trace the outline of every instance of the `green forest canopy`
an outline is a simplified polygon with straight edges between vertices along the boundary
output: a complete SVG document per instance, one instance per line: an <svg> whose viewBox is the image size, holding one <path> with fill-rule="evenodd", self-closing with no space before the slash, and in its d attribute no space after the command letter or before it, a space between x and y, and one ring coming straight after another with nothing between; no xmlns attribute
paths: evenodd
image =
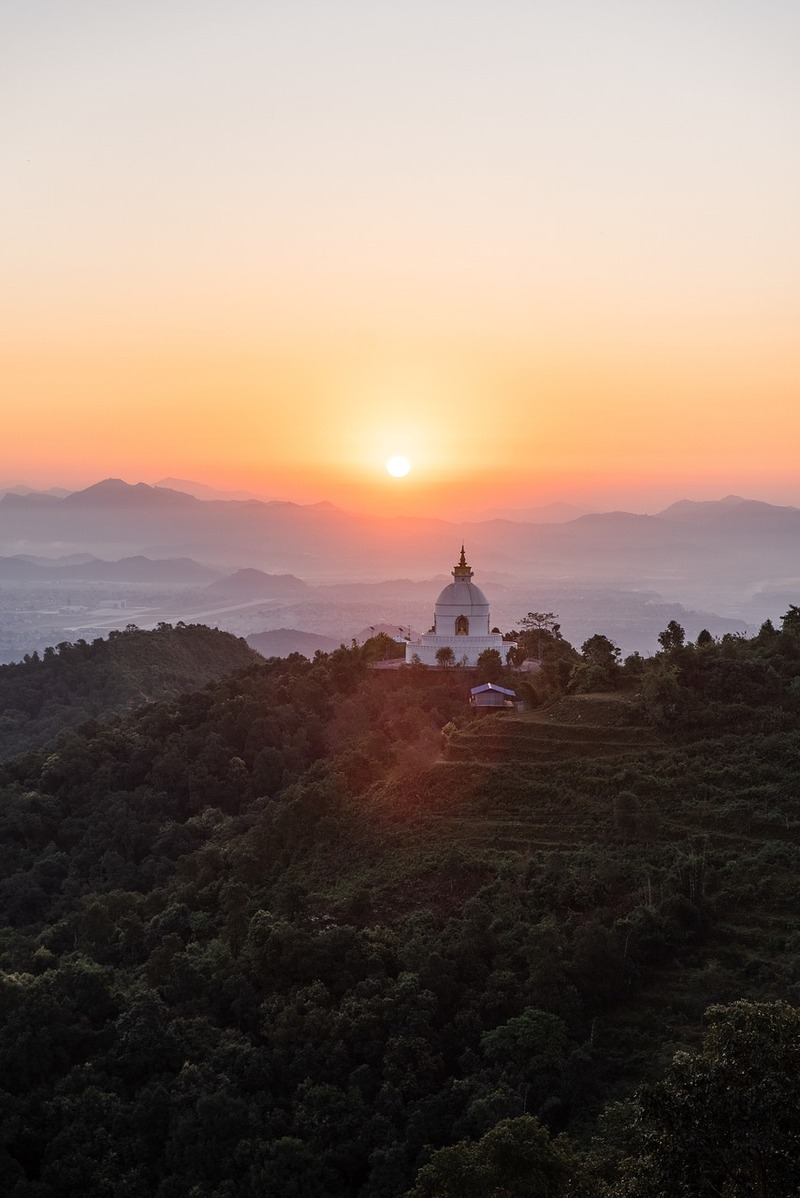
<svg viewBox="0 0 800 1198"><path fill-rule="evenodd" d="M1 1188L17 1198L99 1195L133 1198L261 1198L266 1194L378 1198L511 1195L787 1195L800 1171L795 1105L786 1095L796 1085L798 956L794 919L800 833L800 639L790 618L780 630L690 645L673 637L654 659L618 664L612 680L649 736L602 756L590 728L562 758L526 759L513 751L536 727L520 719L504 760L441 761L441 730L447 723L469 735L468 680L459 670L370 672L362 649L255 664L202 689L63 733L56 746L7 761L0 770L0 932ZM548 703L586 659L570 648L571 666L544 674L536 701ZM729 1069L746 1077L760 1061L760 1081L730 1094ZM697 1140L697 1123L719 1134Z"/></svg>

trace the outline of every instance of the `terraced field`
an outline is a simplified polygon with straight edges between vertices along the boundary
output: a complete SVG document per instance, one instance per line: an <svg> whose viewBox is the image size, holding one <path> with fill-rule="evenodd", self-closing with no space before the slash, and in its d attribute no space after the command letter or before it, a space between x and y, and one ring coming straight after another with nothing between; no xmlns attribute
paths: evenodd
<svg viewBox="0 0 800 1198"><path fill-rule="evenodd" d="M447 740L444 757L449 761L479 761L497 763L565 760L576 756L605 757L634 752L659 743L651 731L638 727L595 724L581 721L580 701L576 701L573 708L577 717L574 722L556 722L550 714L520 714L503 712L476 718L472 723L458 730Z"/></svg>
<svg viewBox="0 0 800 1198"><path fill-rule="evenodd" d="M769 999L800 994L800 937L795 930L800 864L800 737L737 736L670 745L646 729L620 723L617 709L606 724L584 721L590 707L577 702L545 714L479 717L449 736L442 761L411 775L399 776L368 797L370 865L359 873L359 883L371 893L376 910L399 916L424 907L455 914L498 877L518 876L518 886L543 895L540 917L553 917L570 937L588 920L619 928L637 912L655 918L666 902L687 901L701 914L691 947L659 961L653 975L644 974L629 998L598 1022L597 1037L621 1042L631 1035L667 1060L676 1047L697 1040L707 1005L743 997ZM341 877L340 895L353 880Z"/></svg>

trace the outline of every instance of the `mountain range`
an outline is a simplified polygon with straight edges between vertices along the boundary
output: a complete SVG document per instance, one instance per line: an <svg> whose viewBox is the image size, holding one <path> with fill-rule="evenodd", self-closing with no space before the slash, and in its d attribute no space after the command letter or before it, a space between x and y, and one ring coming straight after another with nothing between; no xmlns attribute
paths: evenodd
<svg viewBox="0 0 800 1198"><path fill-rule="evenodd" d="M556 580L654 590L666 597L739 614L761 594L790 592L800 584L800 509L731 496L716 502L681 501L654 515L613 512L585 514L555 525L498 519L458 524L434 518L384 518L345 511L325 502L311 505L253 500L202 500L174 489L109 479L67 496L6 494L0 501L0 553L8 556L88 553L108 557L193 558L220 574L243 566L275 574L293 574L307 581L334 583L396 577L447 576L463 539L480 580Z"/></svg>
<svg viewBox="0 0 800 1198"><path fill-rule="evenodd" d="M153 583L187 585L213 584L220 577L220 570L187 558L152 559L140 554L113 561L102 560L89 555L75 555L50 561L29 555L17 555L0 558L0 581L58 582L63 581L87 581Z"/></svg>

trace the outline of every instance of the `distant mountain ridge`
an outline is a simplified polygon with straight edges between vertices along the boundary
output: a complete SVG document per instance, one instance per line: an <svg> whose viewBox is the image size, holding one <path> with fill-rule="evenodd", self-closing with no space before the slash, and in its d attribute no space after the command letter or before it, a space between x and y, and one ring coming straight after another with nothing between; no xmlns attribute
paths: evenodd
<svg viewBox="0 0 800 1198"><path fill-rule="evenodd" d="M266 658L276 657L285 658L296 652L312 660L317 651L330 652L339 647L341 640L293 628L279 628L249 635L246 639L249 646Z"/></svg>
<svg viewBox="0 0 800 1198"><path fill-rule="evenodd" d="M679 501L658 514L659 519L702 520L723 523L755 517L767 520L776 518L776 513L784 513L783 518L800 517L800 507L788 505L775 505L759 500L751 500L731 495L720 501Z"/></svg>
<svg viewBox="0 0 800 1198"><path fill-rule="evenodd" d="M60 498L65 497L72 492L65 488L55 487L44 489L35 488L22 484L18 484L10 486L0 487L0 498L8 494L24 496L36 494Z"/></svg>
<svg viewBox="0 0 800 1198"><path fill-rule="evenodd" d="M377 581L382 578L445 576L463 539L471 562L482 576L558 580L656 590L680 601L713 608L719 598L782 589L800 574L800 509L730 496L718 501L681 501L652 516L625 512L587 513L561 523L522 523L504 519L459 523L425 517L377 517L348 512L327 503L304 505L278 501L201 499L169 489L108 479L61 499L7 494L0 502L0 554L88 552L98 557L192 558L221 573L246 566L272 576L288 575L315 584Z"/></svg>
<svg viewBox="0 0 800 1198"><path fill-rule="evenodd" d="M150 559L141 554L113 561L108 561L89 556L89 560L68 561L46 564L46 559L22 555L0 558L0 581L19 580L42 581L80 580L169 583L188 585L205 585L219 577L219 570L201 564L188 558L172 559ZM72 555L82 557L87 555Z"/></svg>
<svg viewBox="0 0 800 1198"><path fill-rule="evenodd" d="M0 503L5 511L16 507L20 510L34 506L39 508L57 504L61 498L52 494L41 492L21 492L14 490L3 493Z"/></svg>
<svg viewBox="0 0 800 1198"><path fill-rule="evenodd" d="M556 502L540 506L520 509L511 508L489 509L476 512L471 515L472 520L483 521L497 519L509 520L513 522L532 523L563 523L590 513L590 509L567 503Z"/></svg>
<svg viewBox="0 0 800 1198"><path fill-rule="evenodd" d="M266 496L243 490L221 490L202 483L189 480L170 478L165 478L153 484L156 488L169 489L188 494L198 499L203 500L255 501L264 502L270 501Z"/></svg>
<svg viewBox="0 0 800 1198"><path fill-rule="evenodd" d="M146 504L150 506L169 504L183 505L192 502L193 498L180 491L157 487L152 487L144 483L129 484L120 479L110 478L65 496L61 503L73 506L90 506L96 504L119 503L136 506Z"/></svg>
<svg viewBox="0 0 800 1198"><path fill-rule="evenodd" d="M272 575L253 568L244 568L233 574L210 583L205 589L208 594L237 598L278 597L294 597L308 591L308 585L296 576L289 574Z"/></svg>
<svg viewBox="0 0 800 1198"><path fill-rule="evenodd" d="M685 500L678 501L656 514L663 518L689 518L704 513L719 513L723 508L727 509L751 502L737 495L729 495L720 500L701 501Z"/></svg>

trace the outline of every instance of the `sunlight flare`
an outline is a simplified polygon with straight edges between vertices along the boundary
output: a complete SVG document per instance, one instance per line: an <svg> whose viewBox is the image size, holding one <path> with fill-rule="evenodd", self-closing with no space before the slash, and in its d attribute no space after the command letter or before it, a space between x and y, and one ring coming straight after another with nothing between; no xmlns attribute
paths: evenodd
<svg viewBox="0 0 800 1198"><path fill-rule="evenodd" d="M399 455L394 455L386 461L386 469L389 474L396 478L401 478L407 476L411 469L411 462L405 456Z"/></svg>

